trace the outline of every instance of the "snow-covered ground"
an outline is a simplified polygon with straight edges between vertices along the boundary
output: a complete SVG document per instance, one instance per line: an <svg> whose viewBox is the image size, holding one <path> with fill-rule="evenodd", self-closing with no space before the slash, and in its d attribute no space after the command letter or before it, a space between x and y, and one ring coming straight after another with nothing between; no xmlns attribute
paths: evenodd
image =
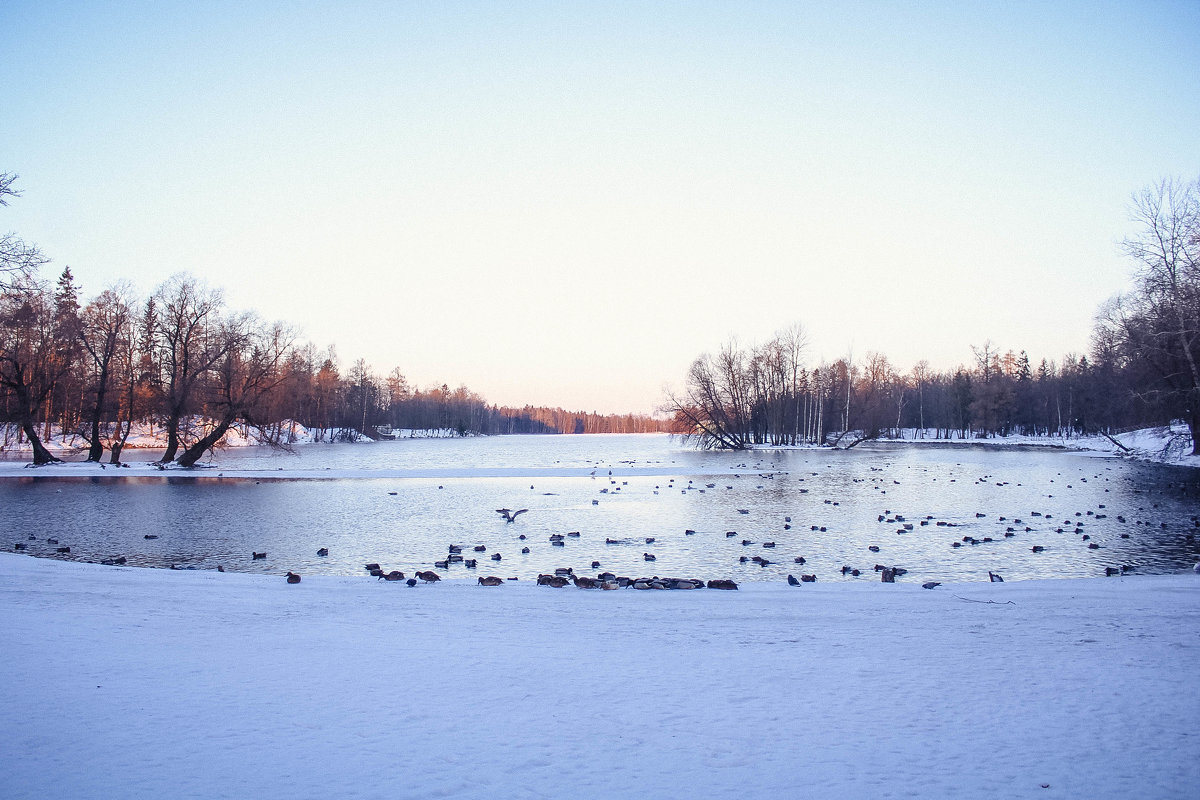
<svg viewBox="0 0 1200 800"><path fill-rule="evenodd" d="M880 438L879 442L1003 447L1026 446L1053 447L1176 465L1200 467L1200 456L1190 456L1192 445L1187 426L1177 423L1169 427L1148 428L1120 434L1115 437L1121 447L1105 436L1075 436L1071 437L1014 435L988 438L952 438L937 438L935 430L904 429L898 438ZM222 441L220 448L237 448L262 445L272 441L282 442L289 446L330 442L336 438L337 432L306 428L292 421L286 421L270 429L268 438L254 428L243 426L232 428ZM165 448L165 438L160 428L140 423L129 436L126 453ZM78 434L55 434L44 442L49 450L67 460L81 459L88 443ZM0 425L0 454L29 454L31 450L16 425ZM448 429L431 430L395 429L386 434L395 439L436 439L459 438L455 431ZM205 422L198 418L192 421L192 438L204 429ZM796 448L761 447L755 449L821 449L813 445ZM357 436L358 441L368 442L367 437Z"/></svg>
<svg viewBox="0 0 1200 800"><path fill-rule="evenodd" d="M1186 424L1176 423L1170 426L1141 429L1116 435L1111 439L1102 435L1084 436L1043 436L1015 435L987 438L962 438L938 439L934 430L904 429L898 438L880 438L882 442L928 443L993 446L1032 446L1053 447L1127 457L1160 463L1200 467L1200 456L1191 456L1192 440Z"/></svg>
<svg viewBox="0 0 1200 800"><path fill-rule="evenodd" d="M9 798L419 797L700 796L731 797L1194 797L1200 782L1200 702L1192 681L1200 667L1200 575L941 585L932 591L905 584L751 585L736 592L551 589L523 582L491 588L452 581L413 587L361 578L313 576L289 586L282 576L113 568L0 554L0 639L5 643L0 700L0 795Z"/></svg>
<svg viewBox="0 0 1200 800"><path fill-rule="evenodd" d="M275 442L290 445L299 445L333 440L341 431L308 428L292 420L285 420L262 430L246 425L234 425L222 438L220 447L227 448L258 446ZM138 421L132 428L125 444L125 452L152 449L163 449L166 445L166 435L161 426L145 421ZM86 450L90 444L84 436L55 427L51 436L43 438L43 444L54 454L68 454ZM19 426L12 423L0 424L0 452L15 453L31 453L32 449ZM181 427L181 434L186 444L198 440L214 423L198 416L185 420ZM395 436L419 438L427 433L422 431L397 430ZM105 444L105 459L107 459L113 430L107 430L102 440ZM427 436L441 436L441 431L430 431ZM366 437L355 434L356 440L367 441Z"/></svg>

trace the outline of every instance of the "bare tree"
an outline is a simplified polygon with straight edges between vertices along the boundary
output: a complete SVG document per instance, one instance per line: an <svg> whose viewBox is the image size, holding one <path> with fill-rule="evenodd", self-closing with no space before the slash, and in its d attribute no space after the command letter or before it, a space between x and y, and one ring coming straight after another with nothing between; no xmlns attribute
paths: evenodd
<svg viewBox="0 0 1200 800"><path fill-rule="evenodd" d="M236 339L212 335L219 327L217 316L223 304L220 292L208 289L188 275L176 274L156 291L154 328L158 373L155 378L164 404L167 444L160 463L168 463L176 458L180 445L180 422L192 409L191 404L202 377L227 354L227 347L236 344Z"/></svg>
<svg viewBox="0 0 1200 800"><path fill-rule="evenodd" d="M912 370L912 380L917 390L918 400L918 410L920 438L924 438L925 433L924 402L924 387L930 380L932 376L932 372L928 360L922 359L915 364Z"/></svg>
<svg viewBox="0 0 1200 800"><path fill-rule="evenodd" d="M51 296L46 286L29 276L22 275L0 293L0 385L15 401L15 415L32 448L33 463L38 465L59 461L45 447L36 429L38 419L59 378L71 366L62 356L63 342Z"/></svg>
<svg viewBox="0 0 1200 800"><path fill-rule="evenodd" d="M294 333L280 322L266 327L248 314L223 321L214 336L213 347L221 353L219 361L211 365L204 408L215 424L178 458L179 466L190 467L221 440L235 422L241 419L254 426L269 421L258 414L271 392L287 378L285 367L292 348Z"/></svg>
<svg viewBox="0 0 1200 800"><path fill-rule="evenodd" d="M1133 197L1131 215L1139 230L1123 242L1125 251L1136 263L1134 292L1122 298L1108 310L1108 323L1118 327L1131 353L1152 362L1161 373L1161 390L1169 394L1189 425L1193 443L1193 454L1200 455L1200 286L1200 178L1194 181L1164 180Z"/></svg>
<svg viewBox="0 0 1200 800"><path fill-rule="evenodd" d="M8 279L10 289L20 285L19 278L31 278L40 266L49 261L36 246L30 245L14 233L10 232L0 235L0 276ZM20 197L20 192L13 185L19 176L12 173L0 173L0 206L8 206L8 198Z"/></svg>
<svg viewBox="0 0 1200 800"><path fill-rule="evenodd" d="M86 306L82 315L78 335L91 369L91 383L93 400L90 409L90 443L87 461L99 462L104 451L101 430L102 419L108 411L108 400L114 369L117 365L122 348L127 347L131 338L131 314L129 300L131 290L127 283L104 291Z"/></svg>
<svg viewBox="0 0 1200 800"><path fill-rule="evenodd" d="M746 354L731 340L715 357L708 354L703 355L694 361L688 373L685 390L681 396L668 392L668 404L662 409L674 417L677 431L703 448L746 449L752 444Z"/></svg>

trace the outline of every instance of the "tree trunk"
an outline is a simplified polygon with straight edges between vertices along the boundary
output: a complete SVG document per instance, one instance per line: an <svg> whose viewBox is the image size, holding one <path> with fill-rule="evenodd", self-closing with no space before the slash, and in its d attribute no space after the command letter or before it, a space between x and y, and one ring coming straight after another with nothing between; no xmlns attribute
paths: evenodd
<svg viewBox="0 0 1200 800"><path fill-rule="evenodd" d="M1188 420L1188 424L1192 439L1193 447L1191 455L1196 456L1200 456L1200 403L1193 403Z"/></svg>
<svg viewBox="0 0 1200 800"><path fill-rule="evenodd" d="M16 411L21 429L30 443L32 451L32 464L41 465L62 461L47 450L37 432L38 421L36 420L37 410L34 406L28 386L17 382L6 382L16 403Z"/></svg>
<svg viewBox="0 0 1200 800"><path fill-rule="evenodd" d="M102 375L100 379L100 387L97 393L96 404L92 414L91 425L91 441L86 462L100 462L102 457L104 447L100 435L100 424L106 391L105 390L106 376Z"/></svg>
<svg viewBox="0 0 1200 800"><path fill-rule="evenodd" d="M50 453L43 444L36 431L36 425L31 417L25 416L22 422L22 427L30 443L33 453L33 457L32 464L39 465L60 462L61 460Z"/></svg>
<svg viewBox="0 0 1200 800"><path fill-rule="evenodd" d="M174 460L179 448L178 428L180 417L179 412L173 410L168 418L166 429L167 431L167 442L166 449L159 463L168 463Z"/></svg>
<svg viewBox="0 0 1200 800"><path fill-rule="evenodd" d="M179 465L186 468L190 468L225 435L237 417L225 417L213 429L190 447L178 458Z"/></svg>

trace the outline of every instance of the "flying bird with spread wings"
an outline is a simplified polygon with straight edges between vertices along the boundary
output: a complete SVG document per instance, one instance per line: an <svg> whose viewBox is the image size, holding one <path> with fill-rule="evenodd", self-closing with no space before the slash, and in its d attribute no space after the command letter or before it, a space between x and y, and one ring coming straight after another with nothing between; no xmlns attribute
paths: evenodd
<svg viewBox="0 0 1200 800"><path fill-rule="evenodd" d="M505 518L507 523L510 523L514 522L517 516L528 511L528 509L522 509L515 511L505 508L496 509L496 512L500 514Z"/></svg>

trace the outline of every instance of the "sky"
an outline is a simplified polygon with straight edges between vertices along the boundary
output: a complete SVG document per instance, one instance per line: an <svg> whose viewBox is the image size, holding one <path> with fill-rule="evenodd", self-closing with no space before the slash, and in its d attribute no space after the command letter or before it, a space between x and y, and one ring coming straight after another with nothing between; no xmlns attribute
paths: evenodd
<svg viewBox="0 0 1200 800"><path fill-rule="evenodd" d="M732 339L750 346L797 322L808 331L810 363L882 351L903 371L922 358L941 369L971 361L971 346L986 342L1050 359L1086 351L1096 306L1128 286L1131 264L1121 253L1131 194L1164 177L1200 177L1200 3L777 3L27 2L2 0L0 17L7 45L0 61L0 172L18 173L22 196L0 210L0 227L38 245L50 258L47 279L69 264L86 297L124 278L146 295L173 273L188 272L223 290L230 307L293 323L318 347L334 346L344 369L361 356L381 375L397 367L417 386L465 384L494 403L547 405L604 412L652 412L697 356Z"/></svg>

